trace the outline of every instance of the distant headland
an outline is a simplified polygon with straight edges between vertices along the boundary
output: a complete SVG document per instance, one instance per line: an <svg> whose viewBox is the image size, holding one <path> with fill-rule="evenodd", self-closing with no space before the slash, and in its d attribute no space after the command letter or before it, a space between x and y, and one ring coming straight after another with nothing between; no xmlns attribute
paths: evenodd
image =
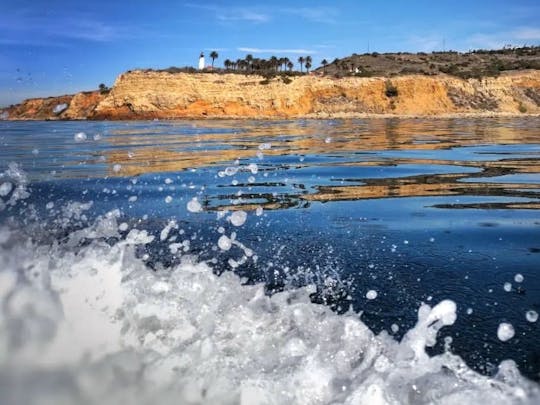
<svg viewBox="0 0 540 405"><path fill-rule="evenodd" d="M540 47L522 47L488 51L456 52L363 54L330 61L322 60L319 68L311 70L313 61L310 56L297 58L301 71L292 71L292 62L286 58L259 59L247 54L245 59L223 61L223 68L213 67L220 56L215 52L210 53L212 64L206 67L202 53L198 68L138 69L121 74L110 89L101 83L98 90L54 97L29 99L21 103L0 110L0 119L14 120L131 119L261 118L266 119L305 118L337 118L383 116L535 115L540 115Z"/></svg>

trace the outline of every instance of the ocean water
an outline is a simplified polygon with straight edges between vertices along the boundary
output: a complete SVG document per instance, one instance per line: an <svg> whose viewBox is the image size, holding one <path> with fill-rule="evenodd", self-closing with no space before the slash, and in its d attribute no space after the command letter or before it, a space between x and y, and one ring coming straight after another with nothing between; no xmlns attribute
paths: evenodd
<svg viewBox="0 0 540 405"><path fill-rule="evenodd" d="M0 404L123 403L327 404L468 403L539 403L540 397L540 189L540 118L428 120L412 119L257 121L46 122L0 122Z"/></svg>

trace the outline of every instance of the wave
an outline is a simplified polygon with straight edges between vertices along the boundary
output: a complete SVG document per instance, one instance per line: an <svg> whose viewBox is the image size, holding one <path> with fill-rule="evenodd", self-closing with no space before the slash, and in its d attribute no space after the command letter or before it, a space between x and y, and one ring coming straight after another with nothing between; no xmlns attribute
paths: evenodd
<svg viewBox="0 0 540 405"><path fill-rule="evenodd" d="M291 289L268 296L263 284L249 285L231 271L220 272L212 261L202 262L195 256L179 252L180 264L150 270L143 248L155 239L147 230L125 226L117 209L84 226L70 227L82 218L89 205L72 202L62 207L56 227L65 231L60 238L36 219L21 224L14 220L0 225L0 404L58 404L65 403L106 404L130 403L135 404L393 404L412 403L475 404L485 400L500 403L539 403L540 387L521 375L512 360L502 361L495 376L483 376L473 371L448 348L442 355L428 356L425 348L435 345L439 328L452 325L456 319L456 303L447 299L432 307L425 304L418 309L418 323L398 342L385 332L376 335L352 311L339 315L309 299L316 286ZM3 210L28 198L25 174L15 164L3 175L5 190Z"/></svg>

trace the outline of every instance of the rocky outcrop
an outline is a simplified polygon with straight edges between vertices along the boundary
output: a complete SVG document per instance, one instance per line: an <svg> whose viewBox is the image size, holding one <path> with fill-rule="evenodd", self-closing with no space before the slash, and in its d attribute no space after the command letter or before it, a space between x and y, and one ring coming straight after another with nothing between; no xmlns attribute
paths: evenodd
<svg viewBox="0 0 540 405"><path fill-rule="evenodd" d="M1 112L4 119L19 120L63 120L86 119L93 114L99 102L103 100L106 96L98 91L92 91L90 92L81 92L74 95L66 95L55 97L27 99L20 104L9 107L5 109Z"/></svg>
<svg viewBox="0 0 540 405"><path fill-rule="evenodd" d="M375 78L315 76L279 77L268 79L256 75L197 73L175 73L148 71L132 71L120 75L112 89L106 96L97 92L80 93L65 100L60 98L28 100L8 111L10 119L42 119L46 118L67 119L124 119L223 118L299 118L355 117L376 114L430 116L457 114L540 114L540 70L507 73L495 78L471 79L467 80L445 75L432 76L416 75L398 76L390 78ZM61 102L69 106L59 114L51 114L52 109Z"/></svg>

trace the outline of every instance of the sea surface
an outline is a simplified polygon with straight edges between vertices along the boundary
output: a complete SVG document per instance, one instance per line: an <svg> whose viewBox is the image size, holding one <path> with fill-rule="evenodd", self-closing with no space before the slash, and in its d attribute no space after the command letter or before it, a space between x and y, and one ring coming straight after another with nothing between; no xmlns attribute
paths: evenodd
<svg viewBox="0 0 540 405"><path fill-rule="evenodd" d="M390 403L539 403L540 369L540 118L523 118L248 121L0 122L0 403L155 403Z"/></svg>

